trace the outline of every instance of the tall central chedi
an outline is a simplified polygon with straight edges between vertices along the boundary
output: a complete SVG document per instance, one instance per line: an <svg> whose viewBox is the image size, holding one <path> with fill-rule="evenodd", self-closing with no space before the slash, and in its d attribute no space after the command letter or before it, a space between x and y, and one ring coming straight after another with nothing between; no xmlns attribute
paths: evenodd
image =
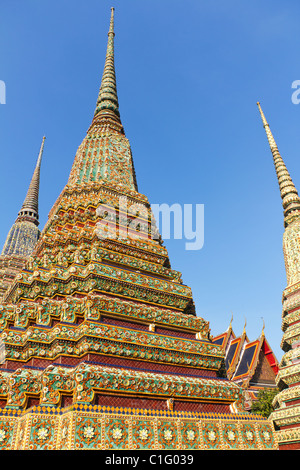
<svg viewBox="0 0 300 470"><path fill-rule="evenodd" d="M287 286L283 293L282 327L283 335L281 346L285 353L281 361L276 381L281 392L274 398L274 405L276 409L271 416L276 426L281 429L277 432L280 449L300 449L300 330L300 198L278 149L270 128L259 103L257 102L272 153L281 196L284 215L284 221L283 248L287 281Z"/></svg>
<svg viewBox="0 0 300 470"><path fill-rule="evenodd" d="M244 413L242 389L227 379L223 374L224 354L221 347L210 340L208 322L196 316L191 289L182 283L181 274L171 268L167 252L154 226L147 197L138 192L131 150L120 119L114 64L114 13L112 9L105 66L94 117L86 136L77 151L68 182L49 214L49 218L36 247L25 268L17 277L0 309L0 316L2 365L0 371L0 449L219 449L272 449L277 447L271 422L261 417Z"/></svg>

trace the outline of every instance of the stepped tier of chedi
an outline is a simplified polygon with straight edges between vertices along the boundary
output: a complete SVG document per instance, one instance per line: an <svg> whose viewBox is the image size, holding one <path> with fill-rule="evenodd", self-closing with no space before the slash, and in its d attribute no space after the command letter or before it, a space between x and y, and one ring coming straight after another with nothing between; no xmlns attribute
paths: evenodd
<svg viewBox="0 0 300 470"><path fill-rule="evenodd" d="M26 260L32 253L37 243L40 233L38 228L39 222L38 204L39 194L40 172L41 163L43 152L45 137L43 137L42 143L33 175L24 201L16 219L8 234L0 256L0 301L5 299L5 295L8 291L15 277L25 265Z"/></svg>
<svg viewBox="0 0 300 470"><path fill-rule="evenodd" d="M281 347L284 352L276 379L277 385L280 390L273 403L275 410L271 416L275 424L280 449L300 449L300 329L300 199L297 191L280 153L267 121L259 103L258 104L259 109L270 147L272 153L281 196L284 215L283 249L287 282L287 286L283 293L282 324L283 337L282 338Z"/></svg>
<svg viewBox="0 0 300 470"><path fill-rule="evenodd" d="M114 63L114 12L112 8L104 72L94 115L86 136L77 151L68 181L49 214L48 220L33 252L13 283L0 307L1 346L0 395L0 449L273 449L277 447L272 421L245 412L243 390L224 375L224 354L221 346L210 341L209 323L196 315L191 289L183 283L180 273L171 268L167 251L155 229L148 199L138 191L131 150L120 119Z"/></svg>

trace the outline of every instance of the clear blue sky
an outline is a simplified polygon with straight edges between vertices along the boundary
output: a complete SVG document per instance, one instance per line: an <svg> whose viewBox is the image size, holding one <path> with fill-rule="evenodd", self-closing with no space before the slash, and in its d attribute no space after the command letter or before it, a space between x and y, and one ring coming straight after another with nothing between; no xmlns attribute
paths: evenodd
<svg viewBox="0 0 300 470"><path fill-rule="evenodd" d="M77 0L2 0L0 20L0 79L6 82L6 105L0 105L1 204L0 241L2 245L24 199L43 135L46 139L41 177L40 200L41 229L45 224L49 211L66 183L76 151L91 121L103 69L111 5L115 7L115 57L121 118L132 147L140 192L147 195L151 203L205 204L205 244L200 251L185 251L185 240L166 240L173 268L183 272L183 281L192 288L198 315L208 320L214 336L228 327L232 311L234 333L241 334L246 317L249 340L259 337L264 317L266 336L277 357L281 359L281 296L286 284L282 247L283 221L281 201L271 155L256 105L260 101L294 182L300 191L300 139L299 128L300 106L291 102L291 83L299 78L300 3L295 1L257 0L210 0Z"/></svg>

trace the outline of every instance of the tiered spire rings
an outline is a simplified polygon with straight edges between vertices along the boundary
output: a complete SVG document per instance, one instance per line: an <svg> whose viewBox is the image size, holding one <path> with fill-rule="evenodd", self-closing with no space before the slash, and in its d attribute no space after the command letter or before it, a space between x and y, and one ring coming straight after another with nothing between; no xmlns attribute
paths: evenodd
<svg viewBox="0 0 300 470"><path fill-rule="evenodd" d="M289 222L295 215L300 216L300 198L282 158L280 154L276 143L274 138L272 134L268 123L265 117L259 102L257 102L270 147L273 156L275 168L279 184L280 191L284 213L284 223L286 227L289 223Z"/></svg>
<svg viewBox="0 0 300 470"><path fill-rule="evenodd" d="M18 215L17 221L26 220L33 222L35 225L39 225L38 205L39 193L40 173L41 163L44 147L45 137L44 135L42 142L39 153L36 165L24 202Z"/></svg>

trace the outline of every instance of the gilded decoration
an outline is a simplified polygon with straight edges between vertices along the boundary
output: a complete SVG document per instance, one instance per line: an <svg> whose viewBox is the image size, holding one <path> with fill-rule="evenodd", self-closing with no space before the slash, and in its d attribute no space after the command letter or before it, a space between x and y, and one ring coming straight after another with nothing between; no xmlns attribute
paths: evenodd
<svg viewBox="0 0 300 470"><path fill-rule="evenodd" d="M129 395L161 396L167 400L170 396L174 398L193 398L197 401L202 400L215 401L235 404L239 410L243 412L243 394L241 388L231 382L219 379L199 378L120 369L82 363L75 368L65 368L51 365L42 371L31 369L18 369L14 372L5 376L0 376L5 385L0 396L7 399L8 408L26 409L28 396L34 396L39 399L41 406L59 406L61 402L61 395L66 394L72 395L74 403L93 403L96 392L102 391Z"/></svg>
<svg viewBox="0 0 300 470"><path fill-rule="evenodd" d="M160 450L165 449L200 449L204 450L223 449L253 449L255 443L258 449L273 450L276 443L271 423L267 419L256 417L250 419L244 415L236 415L230 418L213 413L205 417L200 415L193 417L168 412L168 417L159 412L151 411L151 416L147 416L146 410L137 410L131 409L126 412L110 407L110 411L94 406L84 407L72 406L61 413L50 413L48 408L44 408L42 415L40 407L33 407L31 411L24 414L18 428L18 436L15 442L10 440L11 447L0 443L0 448L13 449L23 449L50 450L55 448L63 450L136 449ZM10 431L12 424L0 415L0 424L4 443L6 434L12 435Z"/></svg>
<svg viewBox="0 0 300 470"><path fill-rule="evenodd" d="M89 351L93 351L99 354L105 354L109 352L117 355L145 360L151 360L188 366L197 365L218 370L223 359L223 354L221 348L208 342L197 340L188 340L181 338L176 338L144 331L136 331L89 321L85 321L78 326L68 325L57 325L50 330L42 327L29 327L24 334L10 330L4 330L1 336L5 350L5 358L26 361L32 357L40 357L52 359L61 354L79 356ZM22 346L22 352L20 352L20 346Z"/></svg>

